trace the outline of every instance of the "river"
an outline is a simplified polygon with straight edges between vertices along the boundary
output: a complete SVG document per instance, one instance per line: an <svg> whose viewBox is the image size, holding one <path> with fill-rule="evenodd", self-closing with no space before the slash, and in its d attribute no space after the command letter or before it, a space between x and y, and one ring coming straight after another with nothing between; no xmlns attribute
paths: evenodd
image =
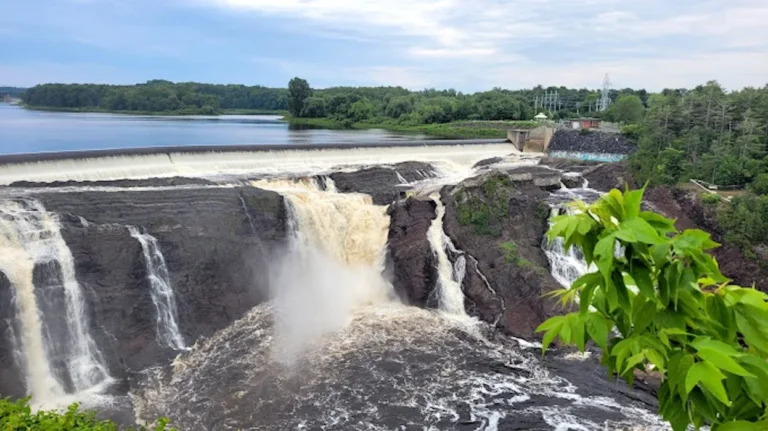
<svg viewBox="0 0 768 431"><path fill-rule="evenodd" d="M352 142L362 144L375 142L421 140L428 139L425 135L395 133L379 129L357 130L295 129L275 115L173 116L144 116L120 114L47 112L28 110L18 106L0 103L0 154L17 154L43 152L171 146L246 145L304 145Z"/></svg>

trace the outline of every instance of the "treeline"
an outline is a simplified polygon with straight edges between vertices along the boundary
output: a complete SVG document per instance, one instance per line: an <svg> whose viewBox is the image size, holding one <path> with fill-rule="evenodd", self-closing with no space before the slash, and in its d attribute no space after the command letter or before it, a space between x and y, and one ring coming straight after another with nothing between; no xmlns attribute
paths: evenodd
<svg viewBox="0 0 768 431"><path fill-rule="evenodd" d="M625 132L637 140L639 149L630 161L638 181L673 185L691 179L699 179L722 187L727 186L741 187L754 181L760 174L768 172L767 146L768 142L768 86L761 88L745 88L739 91L727 92L716 82L712 81L691 90L668 90L649 96L647 109L637 125L625 128Z"/></svg>
<svg viewBox="0 0 768 431"><path fill-rule="evenodd" d="M430 124L469 120L531 120L539 111L547 114L550 119L570 118L581 115L597 116L612 120L625 121L620 112L611 108L604 112L597 111L597 101L601 95L597 91L585 89L569 89L565 87L536 87L532 89L514 90L496 89L470 94L462 93L452 89L446 90L427 89L422 91L411 91L398 87L340 87L318 90L313 90L305 79L295 78L289 83L288 108L293 117L316 118L327 118L342 124L395 122L406 125ZM611 100L619 102L629 96L636 100L642 113L648 94L645 90L626 89L611 92Z"/></svg>
<svg viewBox="0 0 768 431"><path fill-rule="evenodd" d="M289 101L289 89L238 85L218 85L195 83L176 83L160 80L129 86L82 84L44 84L28 89L22 97L26 105L33 108L91 111L218 114L230 110L291 110L293 117L326 118L341 123L395 121L407 124L433 124L464 120L529 120L542 111L552 119L569 118L582 115L602 117L613 120L628 120L616 116L612 107L605 112L597 112L598 91L586 89L571 89L564 87L536 87L531 89L513 90L496 89L472 94L463 93L452 89L412 91L399 87L336 87L324 89L311 89L306 81L297 78L293 81L304 84L298 102L291 105ZM649 94L644 90L623 89L610 91L611 102L618 102L623 96L634 95L642 110Z"/></svg>
<svg viewBox="0 0 768 431"><path fill-rule="evenodd" d="M287 90L258 86L201 84L192 82L188 83L176 83L160 80L153 80L143 84L128 86L85 84L46 84L33 87L25 91L22 96L23 102L30 107L95 111L163 113L198 114L216 115L228 109L257 110L285 110L287 106Z"/></svg>

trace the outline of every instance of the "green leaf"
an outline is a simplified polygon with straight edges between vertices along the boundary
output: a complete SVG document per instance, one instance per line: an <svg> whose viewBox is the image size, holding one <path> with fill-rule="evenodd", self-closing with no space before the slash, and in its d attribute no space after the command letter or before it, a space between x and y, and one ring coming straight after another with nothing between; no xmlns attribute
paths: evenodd
<svg viewBox="0 0 768 431"><path fill-rule="evenodd" d="M607 279L610 275L613 262L615 243L615 235L607 235L598 241L595 247L594 254L598 262L597 266L602 274Z"/></svg>
<svg viewBox="0 0 768 431"><path fill-rule="evenodd" d="M625 191L624 196L624 206L626 213L626 217L630 219L638 217L640 214L642 198L645 191L645 188L629 191Z"/></svg>
<svg viewBox="0 0 768 431"><path fill-rule="evenodd" d="M667 218L653 212L649 211L643 211L638 215L647 222L659 232L659 233L664 234L675 232L677 231L674 225L675 224L675 220Z"/></svg>
<svg viewBox="0 0 768 431"><path fill-rule="evenodd" d="M654 319L656 314L656 305L653 301L648 301L643 304L641 308L637 312L637 314L633 315L633 334L639 334L643 332Z"/></svg>
<svg viewBox="0 0 768 431"><path fill-rule="evenodd" d="M708 348L703 348L698 350L697 355L701 358L721 369L743 377L755 377L755 375L747 371L729 356L721 351Z"/></svg>
<svg viewBox="0 0 768 431"><path fill-rule="evenodd" d="M645 356L643 352L641 352L634 355L627 360L626 364L622 373L621 374L625 374L637 365L641 363L645 358Z"/></svg>
<svg viewBox="0 0 768 431"><path fill-rule="evenodd" d="M587 331L590 336L603 350L607 350L609 324L604 317L597 313L587 315L586 324Z"/></svg>
<svg viewBox="0 0 768 431"><path fill-rule="evenodd" d="M743 335L745 340L750 346L755 348L764 354L768 354L768 335L766 335L764 327L759 323L754 321L750 315L748 314L749 310L746 305L740 304L736 308L736 312L735 316L738 329Z"/></svg>
<svg viewBox="0 0 768 431"><path fill-rule="evenodd" d="M655 289L654 289L650 271L643 263L635 262L631 268L630 275L638 288L639 292L643 294L647 299L655 301L656 295Z"/></svg>
<svg viewBox="0 0 768 431"><path fill-rule="evenodd" d="M708 362L698 362L691 367L686 377L685 386L686 393L690 393L697 383L701 382L706 389L716 398L724 404L731 405L722 382L726 378L715 366Z"/></svg>
<svg viewBox="0 0 768 431"><path fill-rule="evenodd" d="M648 244L658 244L664 240L658 235L657 231L642 218L638 217L626 220L621 224L617 232L617 236L619 231L627 230L631 232L637 241Z"/></svg>
<svg viewBox="0 0 768 431"><path fill-rule="evenodd" d="M663 373L665 370L666 362L664 359L663 355L654 349L645 349L644 352L647 359L652 363L653 363L658 371Z"/></svg>
<svg viewBox="0 0 768 431"><path fill-rule="evenodd" d="M719 431L761 431L761 428L757 424L745 421L740 420L738 421L726 422L721 424L712 430Z"/></svg>
<svg viewBox="0 0 768 431"><path fill-rule="evenodd" d="M571 329L572 334L574 343L576 344L580 351L584 352L585 348L585 322L581 319L579 314L572 314L573 317L570 319Z"/></svg>

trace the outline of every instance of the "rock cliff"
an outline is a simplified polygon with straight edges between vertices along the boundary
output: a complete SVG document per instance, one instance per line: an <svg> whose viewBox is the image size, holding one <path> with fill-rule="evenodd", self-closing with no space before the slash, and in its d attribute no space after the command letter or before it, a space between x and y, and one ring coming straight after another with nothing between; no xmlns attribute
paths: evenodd
<svg viewBox="0 0 768 431"><path fill-rule="evenodd" d="M111 375L120 378L172 358L178 353L159 346L156 340L156 317L140 243L129 234L127 226L135 226L156 237L167 264L179 307L179 324L182 335L190 345L202 336L207 336L231 323L266 298L265 277L258 277L272 248L284 242L286 222L282 197L276 193L247 187L202 187L167 189L129 189L117 191L46 192L27 196L41 201L48 211L59 214L62 235L73 255L77 277L87 297L94 337L108 359ZM19 378L4 377L0 382L0 395L18 395ZM0 365L3 371L19 369L5 366L13 361L9 345L0 345ZM3 306L0 310L0 323L13 316L13 307ZM10 286L0 278L0 300L10 296Z"/></svg>

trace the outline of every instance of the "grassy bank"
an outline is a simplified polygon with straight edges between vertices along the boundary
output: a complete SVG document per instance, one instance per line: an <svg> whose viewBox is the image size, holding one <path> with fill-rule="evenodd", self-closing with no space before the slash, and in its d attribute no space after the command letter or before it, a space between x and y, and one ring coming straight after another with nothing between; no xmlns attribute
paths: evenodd
<svg viewBox="0 0 768 431"><path fill-rule="evenodd" d="M506 138L508 128L532 128L537 126L536 122L522 121L465 121L437 124L410 125L387 121L377 122L344 123L328 118L299 118L285 117L292 125L332 129L382 129L396 132L422 134L453 139L501 139Z"/></svg>
<svg viewBox="0 0 768 431"><path fill-rule="evenodd" d="M60 107L34 106L22 104L20 105L26 109L38 111L53 112L90 113L103 113L129 115L154 116L173 116L196 115L209 115L213 116L224 115L287 115L287 111L275 110L239 109L228 109L213 111L206 109L186 109L171 111L153 111L131 110L112 110L95 107L75 108Z"/></svg>

